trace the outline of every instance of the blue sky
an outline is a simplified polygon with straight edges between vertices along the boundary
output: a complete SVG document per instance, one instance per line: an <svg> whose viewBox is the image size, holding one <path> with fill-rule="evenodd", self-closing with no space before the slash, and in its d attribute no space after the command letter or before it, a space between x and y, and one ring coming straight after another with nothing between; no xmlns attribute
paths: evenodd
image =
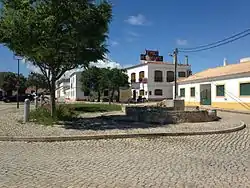
<svg viewBox="0 0 250 188"><path fill-rule="evenodd" d="M124 66L139 64L139 55L146 49L159 50L165 61L170 61L173 59L167 55L176 47L193 47L213 42L230 36L250 27L250 18L249 13L250 1L248 0L163 0L154 1L144 0L110 0L113 4L113 20L110 26L110 37L108 42L110 53L110 58ZM189 62L192 66L193 73L212 67L223 65L223 59L227 57L228 63L236 63L240 58L250 56L250 36L230 44L225 46L202 52L186 54L180 53L179 60L184 63L184 55L189 55ZM13 55L6 47L0 46L0 71L17 71L17 63L13 59ZM20 71L26 75L29 70L22 63Z"/></svg>

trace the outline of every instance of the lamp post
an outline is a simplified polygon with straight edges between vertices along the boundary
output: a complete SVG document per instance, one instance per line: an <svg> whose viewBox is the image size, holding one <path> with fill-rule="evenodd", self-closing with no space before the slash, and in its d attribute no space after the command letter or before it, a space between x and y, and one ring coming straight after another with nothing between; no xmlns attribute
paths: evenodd
<svg viewBox="0 0 250 188"><path fill-rule="evenodd" d="M17 82L16 86L17 90L17 99L16 97L17 103L17 109L19 109L19 95L20 81L20 60L22 60L22 57L17 55L16 53L14 56L15 61L16 59L17 61Z"/></svg>

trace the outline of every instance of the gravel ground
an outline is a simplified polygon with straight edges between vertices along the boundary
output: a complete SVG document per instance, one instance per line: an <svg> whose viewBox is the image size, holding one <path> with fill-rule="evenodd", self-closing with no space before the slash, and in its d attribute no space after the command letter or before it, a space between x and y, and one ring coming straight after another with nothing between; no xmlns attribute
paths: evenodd
<svg viewBox="0 0 250 188"><path fill-rule="evenodd" d="M83 117L85 118L81 123L81 125L63 125L45 126L37 124L30 122L25 124L21 123L23 111L22 106L19 111L12 107L13 108L7 108L0 110L0 136L57 136L80 135L87 135L110 134L115 134L138 133L147 133L170 132L186 132L205 131L220 130L234 127L239 125L240 121L238 119L234 119L222 118L219 122L197 123L169 124L161 126L151 125L140 123L117 122L112 120L113 119L102 118L101 115L105 116L114 115L122 115L122 112L102 113L94 113L84 114Z"/></svg>
<svg viewBox="0 0 250 188"><path fill-rule="evenodd" d="M237 132L226 134L198 136L169 137L165 137L154 139L128 139L106 140L97 140L64 142L42 143L8 142L0 142L0 188L46 188L50 187L61 188L83 188L88 187L97 188L147 188L151 187L162 188L168 187L187 188L199 187L224 188L229 188L233 187L246 188L250 186L250 130L248 125L247 128ZM250 115L246 115L229 113L219 113L220 116L233 124L241 120L250 125ZM0 122L8 120L13 122L19 116L16 114L10 112L2 113ZM48 128L37 125L33 125L32 132L36 129L44 131ZM20 128L19 131L26 130L25 128ZM18 129L16 129L16 134L18 134Z"/></svg>
<svg viewBox="0 0 250 188"><path fill-rule="evenodd" d="M227 134L216 135L177 137L165 137L154 139L129 139L84 141L70 142L38 143L12 142L0 142L0 187L5 188L29 188L33 187L40 188L56 187L65 188L83 188L87 187L96 188L148 188L152 187L159 188L171 187L184 188L202 187L215 188L247 188L250 184L250 175L249 171L250 157L250 147L249 126L248 128L238 132Z"/></svg>

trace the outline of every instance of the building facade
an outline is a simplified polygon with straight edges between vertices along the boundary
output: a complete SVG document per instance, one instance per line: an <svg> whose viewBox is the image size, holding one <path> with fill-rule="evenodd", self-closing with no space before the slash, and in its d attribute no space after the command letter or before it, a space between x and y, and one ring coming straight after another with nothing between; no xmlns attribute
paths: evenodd
<svg viewBox="0 0 250 188"><path fill-rule="evenodd" d="M131 97L136 100L139 96L147 99L153 101L161 100L166 99L172 99L173 97L174 68L176 66L172 63L163 62L163 57L159 55L158 51L146 51L146 54L141 54L141 64L140 64L127 68L127 72L129 79L130 84L131 82ZM177 68L178 78L188 77L191 73L191 66L187 64L178 64ZM150 56L150 52L154 53Z"/></svg>
<svg viewBox="0 0 250 188"><path fill-rule="evenodd" d="M240 63L228 65L225 62L223 66L211 69L206 70L195 74L185 79L178 81L178 97L185 100L185 106L210 106L216 108L228 109L237 110L250 110L250 58L245 58L240 61Z"/></svg>
<svg viewBox="0 0 250 188"><path fill-rule="evenodd" d="M88 98L82 90L81 87L82 87L80 79L81 79L81 72L74 72L68 77L70 78L64 78L59 80L56 85L56 97L58 101L72 101L70 102L79 101L83 101L88 99Z"/></svg>
<svg viewBox="0 0 250 188"><path fill-rule="evenodd" d="M70 101L83 101L88 99L88 95L87 95L82 91L81 76L81 72L75 72L70 75L70 85L68 93L69 91L69 97Z"/></svg>
<svg viewBox="0 0 250 188"><path fill-rule="evenodd" d="M64 101L68 99L69 99L69 93L70 83L70 79L68 78L64 78L62 79L58 81L57 80L56 87L56 92L55 97L60 101Z"/></svg>

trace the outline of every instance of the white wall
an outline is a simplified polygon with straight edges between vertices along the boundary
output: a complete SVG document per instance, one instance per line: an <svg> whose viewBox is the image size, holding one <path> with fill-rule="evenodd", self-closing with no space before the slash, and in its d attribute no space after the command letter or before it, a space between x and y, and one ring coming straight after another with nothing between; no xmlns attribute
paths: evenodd
<svg viewBox="0 0 250 188"><path fill-rule="evenodd" d="M56 98L64 98L66 93L65 90L66 92L66 88L68 88L70 83L68 82L61 82L56 89L55 96L56 94Z"/></svg>
<svg viewBox="0 0 250 188"><path fill-rule="evenodd" d="M76 88L76 99L79 100L84 100L88 98L88 96L85 96L84 92L82 90L81 74L81 73L82 72L77 72L76 75L76 84L75 82Z"/></svg>
<svg viewBox="0 0 250 188"><path fill-rule="evenodd" d="M148 80L148 84L144 84L144 89L145 93L144 97L145 97L150 100L158 99L173 98L173 83L167 82L167 71L173 71L174 73L174 64L170 64L165 63L165 64L150 63L144 65L132 68L127 70L127 73L129 77L129 83L131 80L131 75L132 73L136 73L136 82L139 82L139 73L140 71L144 71L145 78L149 79ZM161 82L155 82L154 79L154 74L156 70L158 70L162 71L163 75L163 81ZM179 72L186 72L191 69L190 65L178 65L177 70ZM156 89L160 89L164 92L162 96L154 95L155 88ZM135 90L137 91L137 98L139 95L139 90L143 88L143 84L141 83L139 89ZM151 90L151 95L149 95L149 94ZM131 92L131 97L132 95L132 90Z"/></svg>
<svg viewBox="0 0 250 188"><path fill-rule="evenodd" d="M70 96L70 100L74 100L72 101L76 100L76 74L75 73L71 75L70 78L70 91L69 89Z"/></svg>
<svg viewBox="0 0 250 188"><path fill-rule="evenodd" d="M221 80L217 80L208 82L195 83L191 84L178 84L178 94L180 94L180 90L181 88L185 88L185 98L182 98L187 102L200 102L200 84L211 84L211 99L212 103L215 102L231 102L235 103L238 102L243 102L250 103L250 97L248 96L240 96L239 90L240 86L240 83L249 82L250 82L250 77L245 77L241 78L234 78ZM217 97L216 94L216 85L224 85L225 89L225 96L223 97ZM190 88L195 86L196 90L196 96L191 98L190 93ZM174 91L174 86L173 88L173 93Z"/></svg>
<svg viewBox="0 0 250 188"><path fill-rule="evenodd" d="M131 80L131 75L132 73L136 73L136 82L139 82L139 73L140 71L144 71L144 77L147 78L148 78L148 65L146 64L141 66L133 68L127 70L127 74L129 78L129 83Z"/></svg>
<svg viewBox="0 0 250 188"><path fill-rule="evenodd" d="M183 99L186 101L191 102L200 102L200 83L194 83L192 84L179 85L178 83L178 98ZM181 88L185 88L185 97L180 97L180 90ZM195 87L193 88L195 88L195 96L193 97L191 97L191 88ZM174 95L175 90L174 89L175 87L173 86L173 97ZM209 84L208 81L207 83ZM205 82L204 84L206 84Z"/></svg>
<svg viewBox="0 0 250 188"><path fill-rule="evenodd" d="M151 92L152 90L152 95L148 97L150 98L148 99L160 99L169 98L167 99L173 98L173 83L169 82L167 82L167 71L173 71L174 73L174 64L149 64L149 71L148 76L149 74L149 78L148 83L149 81L148 87ZM154 79L154 75L156 70L158 70L162 71L163 75L163 82L155 82ZM187 75L187 71L191 69L190 64L189 66L185 65L178 65L177 70L177 72L186 72L186 76ZM163 95L161 96L154 95L154 90L157 89L162 89L163 91Z"/></svg>
<svg viewBox="0 0 250 188"><path fill-rule="evenodd" d="M213 81L211 86L212 88L212 101L217 102L235 102L239 101L250 102L250 97L248 96L240 96L240 83L249 82L250 82L250 77L247 77L243 78L238 78L234 79L224 80L214 82ZM223 85L224 83L225 87L225 97L216 97L216 85Z"/></svg>

